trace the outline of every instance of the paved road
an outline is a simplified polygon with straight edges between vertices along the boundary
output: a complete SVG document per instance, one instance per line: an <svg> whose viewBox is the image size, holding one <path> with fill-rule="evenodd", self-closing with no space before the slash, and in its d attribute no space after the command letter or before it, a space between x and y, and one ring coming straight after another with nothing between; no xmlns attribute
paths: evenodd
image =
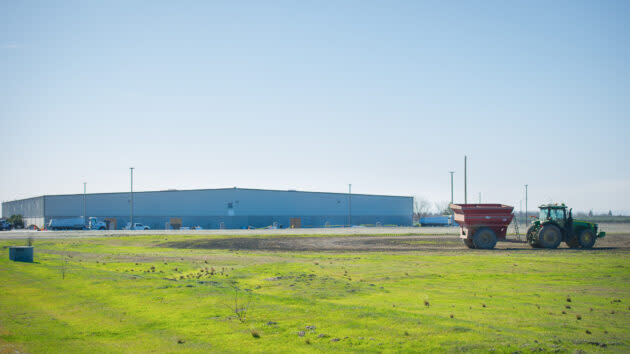
<svg viewBox="0 0 630 354"><path fill-rule="evenodd" d="M307 234L320 235L363 235L384 234L388 235L415 234L430 234L434 235L445 234L458 234L460 230L456 227L368 227L354 227L350 228L311 228L289 229L267 229L239 230L228 229L198 230L150 230L144 231L114 230L98 231L94 230L76 231L38 231L22 230L6 231L0 232L0 239L21 239L30 237L37 238L70 238L93 237L113 237L134 235L226 235L230 236L249 235L303 235Z"/></svg>

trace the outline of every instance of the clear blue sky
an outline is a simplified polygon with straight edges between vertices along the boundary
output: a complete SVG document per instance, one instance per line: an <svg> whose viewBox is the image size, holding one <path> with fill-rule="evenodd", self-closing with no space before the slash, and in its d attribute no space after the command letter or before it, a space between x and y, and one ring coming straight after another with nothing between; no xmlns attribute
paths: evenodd
<svg viewBox="0 0 630 354"><path fill-rule="evenodd" d="M416 195L434 201L450 200L449 170L455 170L455 201L463 201L463 155L469 155L469 201L501 202L516 205L524 198L524 184L529 184L530 210L543 201L566 202L576 209L630 213L630 166L628 162L630 123L630 2L624 1L225 1L1 1L0 5L0 148L1 154L0 201L47 194L80 193L86 180L89 193L129 190L129 166L135 166L134 190L146 190L239 187L345 192L349 182L357 193Z"/></svg>

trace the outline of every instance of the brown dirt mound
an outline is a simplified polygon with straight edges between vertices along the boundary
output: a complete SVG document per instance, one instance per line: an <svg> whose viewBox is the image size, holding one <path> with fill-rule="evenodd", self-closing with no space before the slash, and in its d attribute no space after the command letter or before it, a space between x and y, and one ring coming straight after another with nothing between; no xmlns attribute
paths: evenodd
<svg viewBox="0 0 630 354"><path fill-rule="evenodd" d="M214 239L200 239L169 242L158 245L162 247L193 249L219 249L242 250L287 251L316 251L351 252L402 251L443 250L468 250L457 236L446 235L438 236L353 236L331 237L277 237L269 238L247 237L237 237ZM608 235L603 239L598 240L593 251L602 250L630 250L630 234L617 235ZM531 250L530 246L525 243L514 239L509 242L498 242L496 248L506 250ZM563 243L560 250L570 251Z"/></svg>

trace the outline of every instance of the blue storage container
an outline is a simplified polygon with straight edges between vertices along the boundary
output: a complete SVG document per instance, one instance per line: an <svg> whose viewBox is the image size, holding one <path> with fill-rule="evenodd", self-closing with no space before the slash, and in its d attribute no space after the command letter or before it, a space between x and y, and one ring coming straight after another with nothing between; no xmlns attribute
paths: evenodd
<svg viewBox="0 0 630 354"><path fill-rule="evenodd" d="M9 246L9 256L10 260L24 262L33 262L34 248L33 246Z"/></svg>

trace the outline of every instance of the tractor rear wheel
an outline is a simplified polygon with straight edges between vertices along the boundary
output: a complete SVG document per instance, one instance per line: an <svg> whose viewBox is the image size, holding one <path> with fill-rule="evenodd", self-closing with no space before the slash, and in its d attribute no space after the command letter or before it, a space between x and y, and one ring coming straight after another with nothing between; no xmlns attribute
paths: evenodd
<svg viewBox="0 0 630 354"><path fill-rule="evenodd" d="M579 244L581 248L588 249L592 248L595 243L596 239L595 235L592 230L588 229L584 229L579 235L578 238Z"/></svg>
<svg viewBox="0 0 630 354"><path fill-rule="evenodd" d="M535 226L531 226L527 231L526 237L528 242L532 248L540 248L540 246L537 241L536 228Z"/></svg>
<svg viewBox="0 0 630 354"><path fill-rule="evenodd" d="M554 249L558 247L562 240L562 235L561 231L557 226L553 225L545 225L538 233L538 243L541 247L550 249Z"/></svg>
<svg viewBox="0 0 630 354"><path fill-rule="evenodd" d="M476 248L475 247L473 241L471 239L465 238L467 239L462 239L464 244L469 248L472 249Z"/></svg>
<svg viewBox="0 0 630 354"><path fill-rule="evenodd" d="M475 248L480 249L492 249L496 246L497 238L495 232L489 228L484 227L477 230L473 236L472 240Z"/></svg>

